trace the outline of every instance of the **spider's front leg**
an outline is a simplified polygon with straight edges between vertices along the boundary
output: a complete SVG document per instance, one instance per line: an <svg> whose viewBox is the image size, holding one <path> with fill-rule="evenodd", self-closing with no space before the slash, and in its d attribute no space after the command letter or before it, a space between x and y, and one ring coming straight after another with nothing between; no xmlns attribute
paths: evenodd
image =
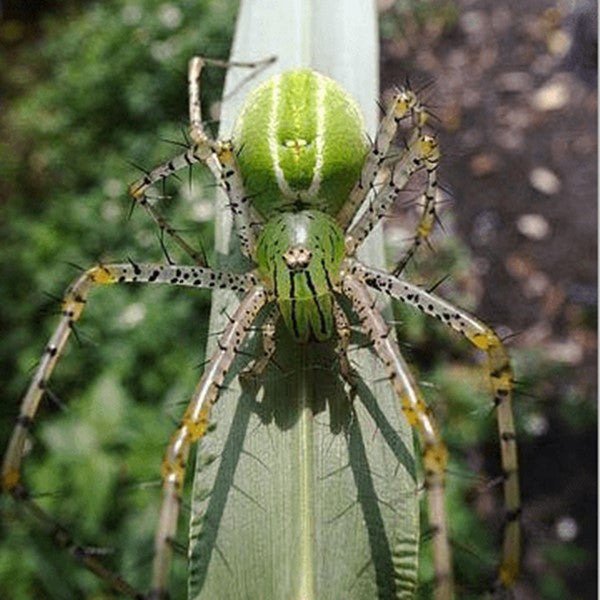
<svg viewBox="0 0 600 600"><path fill-rule="evenodd" d="M468 339L474 346L487 354L490 379L494 397L493 406L496 411L501 451L506 519L504 534L502 558L498 576L498 585L508 588L512 587L518 575L521 551L520 522L521 507L516 436L512 405L513 374L507 351L497 334L488 326L480 320L436 295L409 282L389 274L354 261L351 272L370 287L383 292L436 318Z"/></svg>
<svg viewBox="0 0 600 600"><path fill-rule="evenodd" d="M148 265L129 263L96 266L84 272L68 289L63 298L60 321L48 343L22 402L3 462L1 473L1 489L12 496L29 510L42 526L50 530L56 542L67 549L89 569L108 582L113 589L133 598L140 598L139 594L117 575L109 571L85 548L76 544L66 530L55 522L43 509L32 501L22 481L22 467L28 434L33 425L40 402L48 387L48 381L64 349L75 324L80 318L88 300L89 293L94 286L121 283L147 283L206 288L225 287L247 292L256 284L253 275L239 275L215 272L208 268L172 265Z"/></svg>
<svg viewBox="0 0 600 600"><path fill-rule="evenodd" d="M256 286L244 298L218 341L218 349L208 364L195 390L191 400L167 448L161 469L163 482L162 502L155 540L155 555L153 565L152 589L148 597L152 600L166 599L173 542L176 533L181 495L188 455L192 444L198 442L204 437L209 423L211 408L216 401L224 380L250 329L259 312L268 301L267 293L262 287Z"/></svg>
<svg viewBox="0 0 600 600"><path fill-rule="evenodd" d="M391 383L399 399L403 413L411 427L415 429L419 437L425 473L425 486L427 493L430 525L433 537L433 560L435 575L434 600L451 600L453 596L452 565L444 497L444 484L447 461L447 450L432 413L425 401L394 339L391 328L386 324L381 315L375 308L368 288L357 278L349 272L342 280L342 290L351 300L353 307L359 318L363 331L372 342L374 351L382 361Z"/></svg>

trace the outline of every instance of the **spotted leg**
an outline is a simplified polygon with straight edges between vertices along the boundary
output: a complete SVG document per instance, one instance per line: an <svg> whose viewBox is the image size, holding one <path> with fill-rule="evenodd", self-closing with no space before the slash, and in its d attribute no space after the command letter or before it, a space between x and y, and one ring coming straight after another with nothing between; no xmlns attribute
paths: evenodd
<svg viewBox="0 0 600 600"><path fill-rule="evenodd" d="M249 379L257 379L262 374L269 363L271 361L276 350L276 342L275 338L276 330L276 325L280 315L279 310L275 305L260 328L261 332L262 354L247 368L239 375Z"/></svg>
<svg viewBox="0 0 600 600"><path fill-rule="evenodd" d="M436 139L429 136L423 136L423 139L427 138L427 142L428 146L422 156L422 161L427 173L427 181L425 191L422 198L421 216L417 228L415 235L410 246L398 263L393 272L395 275L399 275L404 269L421 245L429 239L435 223L436 217L437 173L440 157L439 147Z"/></svg>
<svg viewBox="0 0 600 600"><path fill-rule="evenodd" d="M187 460L191 445L204 437L209 423L211 408L216 401L225 378L248 333L251 326L259 312L268 300L267 295L263 288L257 286L250 291L241 302L232 319L219 339L218 349L208 364L206 369L196 388L184 415L167 448L162 466L162 501L155 541L155 554L153 566L152 589L148 598L155 600L167 598L168 579L172 552L172 543L176 534L178 516Z"/></svg>
<svg viewBox="0 0 600 600"><path fill-rule="evenodd" d="M416 131L420 132L427 119L427 114L414 92L407 87L397 91L387 112L380 123L375 139L368 154L361 172L359 179L352 190L348 200L340 210L336 218L343 230L347 229L370 192L385 161L391 144L397 132L400 122L404 119L411 118Z"/></svg>
<svg viewBox="0 0 600 600"><path fill-rule="evenodd" d="M481 321L434 294L402 279L354 261L350 270L353 274L374 289L379 290L436 318L464 336L477 348L486 352L500 439L506 519L504 531L502 561L499 569L498 584L508 588L513 585L518 575L521 551L520 530L519 521L521 510L516 437L512 406L513 375L507 351L496 333Z"/></svg>
<svg viewBox="0 0 600 600"><path fill-rule="evenodd" d="M433 536L432 546L435 575L434 600L452 600L453 590L451 556L444 499L444 481L447 462L447 451L431 411L427 405L394 339L391 328L385 322L382 316L374 307L372 298L367 287L352 274L347 274L342 281L342 289L350 299L360 321L362 329L373 344L373 349L382 361L390 381L400 401L402 410L408 422L417 432L420 442L425 474L425 485L427 493L429 520Z"/></svg>
<svg viewBox="0 0 600 600"><path fill-rule="evenodd" d="M189 97L189 116L193 144L189 149L155 168L129 186L129 194L134 202L142 206L161 229L174 239L177 244L201 266L205 266L204 257L190 246L176 231L150 202L146 192L155 183L163 180L180 170L201 162L207 163L218 182L222 180L222 169L216 156L221 147L219 143L212 140L205 133L202 127L199 84L201 71L204 61L196 56L189 64L188 75Z"/></svg>
<svg viewBox="0 0 600 600"><path fill-rule="evenodd" d="M340 373L351 389L351 395L354 395L356 388L356 380L357 376L355 371L352 367L348 355L348 349L351 337L351 328L347 317L339 303L336 300L333 305L334 319L338 338L336 343L335 350L339 360Z"/></svg>
<svg viewBox="0 0 600 600"><path fill-rule="evenodd" d="M208 268L170 265L138 265L133 263L96 266L84 272L68 289L63 299L60 321L48 343L23 400L2 465L1 476L2 491L10 494L25 505L44 527L51 530L56 541L65 546L90 569L108 581L116 590L126 593L126 586L118 576L110 574L96 559L73 542L71 536L60 526L52 525L53 519L31 500L22 482L22 466L28 433L33 424L40 402L47 388L49 379L64 349L75 324L85 308L90 290L95 286L118 283L150 283L207 288L223 287L245 291L251 290L255 283L253 275L237 275L215 272ZM130 597L136 597L130 587Z"/></svg>
<svg viewBox="0 0 600 600"><path fill-rule="evenodd" d="M253 228L257 217L251 210L249 199L244 190L242 180L231 143L212 140L204 130L201 117L200 80L202 69L207 64L215 64L219 66L245 66L253 68L262 65L270 64L274 59L269 59L255 63L226 63L197 56L191 59L188 68L189 102L190 134L192 145L188 150L160 165L129 186L129 193L133 200L145 208L164 231L173 237L180 247L189 253L189 246L164 220L150 204L146 195L148 188L157 182L163 180L178 171L203 161L209 168L226 193L233 215L234 223L240 240L242 253L250 258L255 244L255 236Z"/></svg>
<svg viewBox="0 0 600 600"><path fill-rule="evenodd" d="M349 227L346 238L346 247L349 254L353 254L377 223L383 218L387 216L393 203L412 175L423 166L427 169L428 181L425 196L425 211L413 246L421 243L423 236L429 234L432 222L435 215L433 201L435 197L436 177L436 171L439 158L439 149L437 140L431 136L415 132L403 153L373 198L367 200L367 206L356 222Z"/></svg>

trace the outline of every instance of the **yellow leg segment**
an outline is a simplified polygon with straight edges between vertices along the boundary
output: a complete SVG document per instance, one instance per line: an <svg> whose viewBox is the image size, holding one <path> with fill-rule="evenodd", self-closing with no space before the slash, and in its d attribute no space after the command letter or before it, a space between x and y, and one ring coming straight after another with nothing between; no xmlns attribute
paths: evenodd
<svg viewBox="0 0 600 600"><path fill-rule="evenodd" d="M439 146L437 141L434 137L415 131L406 148L378 190L373 199L369 200L366 208L354 224L348 229L345 242L347 254L352 255L371 231L383 218L387 217L394 202L410 178L415 172L423 167L427 168L428 182L425 194L424 212L414 243L418 244L429 235L435 218L435 204L436 172L439 159Z"/></svg>

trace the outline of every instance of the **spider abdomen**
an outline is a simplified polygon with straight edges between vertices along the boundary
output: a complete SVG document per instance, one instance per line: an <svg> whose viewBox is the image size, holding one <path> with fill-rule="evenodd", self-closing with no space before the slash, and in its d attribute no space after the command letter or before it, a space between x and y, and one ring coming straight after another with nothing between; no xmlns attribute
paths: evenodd
<svg viewBox="0 0 600 600"><path fill-rule="evenodd" d="M248 98L236 123L233 136L233 143L237 153L239 166L247 191L252 198L254 206L262 216L267 218L278 212L293 210L295 206L305 208L313 207L329 214L336 214L359 177L368 147L361 113L352 98L333 80L309 69L297 69L274 76L257 88Z"/></svg>

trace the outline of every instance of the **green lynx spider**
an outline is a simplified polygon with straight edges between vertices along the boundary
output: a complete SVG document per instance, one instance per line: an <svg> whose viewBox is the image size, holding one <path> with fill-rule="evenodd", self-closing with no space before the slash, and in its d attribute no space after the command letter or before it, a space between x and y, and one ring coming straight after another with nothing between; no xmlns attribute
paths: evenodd
<svg viewBox="0 0 600 600"><path fill-rule="evenodd" d="M342 377L352 383L353 374L346 354L351 330L338 298L347 297L364 333L383 364L409 424L414 427L420 440L433 542L436 600L453 598L452 566L444 501L444 480L448 454L437 425L386 323L376 309L370 289L382 292L434 317L467 338L476 347L486 352L500 439L506 513L502 561L497 584L508 587L516 580L520 555L520 504L515 433L511 406L512 372L504 345L490 327L440 297L401 278L401 270L421 243L427 240L435 221L436 175L440 152L435 138L424 131L429 114L409 87L397 89L372 144L368 143L359 110L350 97L332 80L311 70L299 69L274 76L252 92L239 116L231 141L212 140L203 130L200 107L200 75L206 60L195 56L189 66L190 148L130 185L130 194L194 261L196 266L152 264L102 264L85 271L68 289L63 299L61 320L49 342L24 399L2 467L2 488L28 507L43 523L52 524L55 538L118 591L132 598L166 598L172 549L177 524L181 491L190 446L203 438L221 386L256 317L272 305L263 328L263 354L250 369L256 375L263 370L275 350L274 327L279 315L299 344L310 338L323 341L336 335ZM135 282L206 288L226 288L243 293L243 299L220 338L217 350L209 361L167 449L162 464L162 502L156 535L151 591L146 595L137 591L84 550L33 501L20 481L26 439L48 380L87 301L88 292L96 285ZM147 188L177 171L200 162L206 162L228 197L242 253L256 264L255 270L241 274L213 271L147 200ZM355 257L355 251L386 213L400 190L417 170L425 170L427 175L420 221L411 246L392 274L366 266ZM392 159L389 149L402 120L410 126L404 150Z"/></svg>

